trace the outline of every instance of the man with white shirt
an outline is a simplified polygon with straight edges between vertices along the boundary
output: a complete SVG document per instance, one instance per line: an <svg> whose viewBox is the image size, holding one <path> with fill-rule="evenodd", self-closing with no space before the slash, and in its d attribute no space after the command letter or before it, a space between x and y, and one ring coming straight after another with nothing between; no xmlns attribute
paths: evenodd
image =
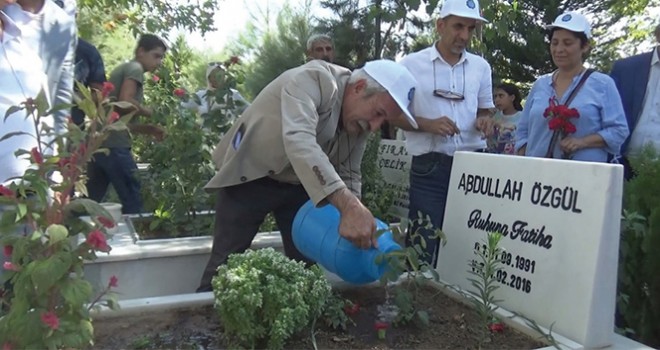
<svg viewBox="0 0 660 350"><path fill-rule="evenodd" d="M22 36L27 43L41 57L43 72L47 73L51 105L56 106L71 103L73 94L74 80L74 65L75 51L77 39L75 19L68 14L53 1L39 0L19 0L14 4L4 7L4 12L14 21L21 30ZM55 132L61 132L65 131L68 117L70 113L68 109L63 109L54 113Z"/></svg>
<svg viewBox="0 0 660 350"><path fill-rule="evenodd" d="M435 27L441 38L432 46L404 57L400 63L408 68L419 83L413 102L413 111L419 126L419 130L413 130L406 124L395 125L405 130L407 150L413 157L411 167L409 201L409 216L413 225L407 237L407 245L419 243L418 233L426 242L425 261L435 266L439 242L433 235L433 230L424 229L426 222L421 226L415 221L421 211L423 218L429 217L434 228L442 229L453 156L456 151L478 151L486 148L485 137L491 133L493 124L490 111L494 106L492 98L492 82L490 66L483 58L465 51L475 29L482 22L487 22L480 14L478 0L445 0Z"/></svg>
<svg viewBox="0 0 660 350"><path fill-rule="evenodd" d="M650 52L629 57L615 62L610 75L615 82L621 98L631 134L622 147L622 153L625 157L638 155L646 145L651 144L659 153L660 151L660 45ZM630 179L634 174L627 161L624 162L626 179ZM655 29L656 40L660 44L660 24Z"/></svg>
<svg viewBox="0 0 660 350"><path fill-rule="evenodd" d="M33 67L40 67L42 63L36 52L23 39L21 30L17 26L4 12L0 10L0 138L7 134L21 132L26 134L18 134L0 141L0 186L7 187L18 177L22 176L30 165L29 158L25 155L17 157L14 153L20 149L29 150L39 146L35 137L37 132L33 119L27 117L25 108L10 114L5 118L6 113L13 106L17 106L31 98L35 99L43 89L48 97L46 74ZM7 209L11 202L0 198L0 218ZM47 118L42 121L52 126L52 119ZM8 1L0 0L0 8L7 4ZM6 260L5 255L0 255L0 264ZM2 273L0 268L0 281ZM8 232L2 232L3 236Z"/></svg>

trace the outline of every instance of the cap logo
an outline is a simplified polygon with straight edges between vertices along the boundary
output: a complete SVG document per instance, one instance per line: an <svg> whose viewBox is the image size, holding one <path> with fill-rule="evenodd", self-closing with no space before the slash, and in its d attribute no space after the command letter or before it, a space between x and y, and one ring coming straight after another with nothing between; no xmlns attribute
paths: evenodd
<svg viewBox="0 0 660 350"><path fill-rule="evenodd" d="M561 19L561 21L566 22L570 21L572 18L573 17L569 14L564 15Z"/></svg>
<svg viewBox="0 0 660 350"><path fill-rule="evenodd" d="M473 9L476 7L475 2L472 0L467 0L466 5L468 8Z"/></svg>
<svg viewBox="0 0 660 350"><path fill-rule="evenodd" d="M413 97L414 97L415 87L414 87L410 88L410 89L408 93L408 100L411 101L412 101Z"/></svg>

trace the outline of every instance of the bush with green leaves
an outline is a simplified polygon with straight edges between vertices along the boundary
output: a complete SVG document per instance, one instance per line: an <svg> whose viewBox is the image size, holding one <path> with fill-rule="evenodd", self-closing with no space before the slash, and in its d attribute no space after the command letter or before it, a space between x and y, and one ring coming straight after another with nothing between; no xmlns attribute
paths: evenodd
<svg viewBox="0 0 660 350"><path fill-rule="evenodd" d="M139 162L149 163L149 168L140 174L145 210L154 214L149 226L149 232L165 232L171 237L179 237L180 233L209 234L212 229L212 221L199 219L198 212L213 209L213 197L203 189L215 173L215 166L212 159L212 151L223 133L231 127L233 109L240 107L231 100L231 90L236 84L232 69L218 78L222 86L216 90L215 95L210 97L226 106L201 115L192 110L182 107L182 100L198 98L195 94L188 93L181 86L182 76L181 72L193 55L181 38L175 42L157 75L158 79L150 79L145 82L145 92L148 99L147 104L154 107L154 114L150 119L163 127L167 136L159 143L150 138L136 137L135 148Z"/></svg>
<svg viewBox="0 0 660 350"><path fill-rule="evenodd" d="M641 155L630 159L631 164L637 175L624 186L624 210L621 233L618 281L617 310L620 316L618 327L626 334L652 347L660 347L660 156L653 148L647 148Z"/></svg>
<svg viewBox="0 0 660 350"><path fill-rule="evenodd" d="M248 250L241 254L234 254L230 256L226 265L220 266L212 282L216 308L227 337L237 345L252 348L260 348L281 349L289 338L309 325L321 315L328 299L331 295L331 286L318 266L306 268L304 263L294 261L271 248L256 250Z"/></svg>

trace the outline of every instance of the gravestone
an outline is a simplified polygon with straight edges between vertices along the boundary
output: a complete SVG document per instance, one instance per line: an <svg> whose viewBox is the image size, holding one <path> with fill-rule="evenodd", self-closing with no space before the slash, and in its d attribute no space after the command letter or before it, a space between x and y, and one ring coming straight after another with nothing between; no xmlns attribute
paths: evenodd
<svg viewBox="0 0 660 350"><path fill-rule="evenodd" d="M487 233L496 231L504 234L499 246L506 251L502 254L503 268L496 276L500 286L495 293L496 299L502 300L498 305L507 310L519 313L588 348L604 347L611 344L613 337L623 178L623 168L619 165L463 152L458 152L454 158L443 230L447 236L447 244L439 251L438 270L441 280L470 291L474 291L468 280L471 261L478 260L474 249L483 249Z"/></svg>
<svg viewBox="0 0 660 350"><path fill-rule="evenodd" d="M395 190L394 202L389 212L394 215L405 218L407 217L408 207L409 201L408 197L409 183L409 174L412 158L406 151L405 141L395 140L381 140L378 151L378 166L385 182Z"/></svg>

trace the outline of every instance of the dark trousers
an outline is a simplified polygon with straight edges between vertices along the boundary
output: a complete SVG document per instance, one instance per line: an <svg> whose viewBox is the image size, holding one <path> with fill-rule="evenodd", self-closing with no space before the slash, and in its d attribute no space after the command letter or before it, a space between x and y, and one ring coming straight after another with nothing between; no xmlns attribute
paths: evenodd
<svg viewBox="0 0 660 350"><path fill-rule="evenodd" d="M226 263L230 254L241 253L249 248L260 226L268 213L273 212L278 227L281 235L286 256L292 259L311 263L294 246L291 233L294 218L298 210L309 198L302 185L285 184L266 177L254 181L234 186L219 189L216 197L214 240L210 258L202 276L198 292L212 291L211 279L215 276L218 266Z"/></svg>
<svg viewBox="0 0 660 350"><path fill-rule="evenodd" d="M409 204L408 216L411 223L406 240L406 245L420 244L420 237L426 241L426 247L423 251L424 255L420 258L434 267L436 266L440 239L432 238L433 231L424 227L429 223L426 219L428 215L434 229L442 229L448 192L451 169L453 162L453 157L440 153L432 152L417 156L413 156L410 173ZM422 219L420 223L418 213L422 214Z"/></svg>
<svg viewBox="0 0 660 350"><path fill-rule="evenodd" d="M123 214L134 214L142 212L142 202L140 190L140 184L136 176L137 167L130 148L110 148L108 154L102 153L95 154L91 162L88 163L87 174L88 176L87 187L89 198L95 201L99 202L103 201L108 189L109 184L112 184L121 201Z"/></svg>

